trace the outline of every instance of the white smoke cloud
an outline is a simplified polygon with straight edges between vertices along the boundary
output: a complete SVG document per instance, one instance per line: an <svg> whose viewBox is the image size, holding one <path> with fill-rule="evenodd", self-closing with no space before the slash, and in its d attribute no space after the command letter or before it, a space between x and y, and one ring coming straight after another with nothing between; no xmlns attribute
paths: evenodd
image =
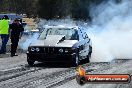
<svg viewBox="0 0 132 88"><path fill-rule="evenodd" d="M39 34L38 33L34 33L34 34L27 37L26 37L25 41L21 42L23 41L19 42L19 47L24 50L27 50L30 44L34 42L36 42L36 41L39 36Z"/></svg>
<svg viewBox="0 0 132 88"><path fill-rule="evenodd" d="M132 57L132 37L132 0L122 0L122 2L121 3L117 3L112 0L112 1L107 2L103 3L100 5L96 7L92 7L90 11L91 15L91 16L93 19L92 24L88 29L88 33L91 38L93 42L93 52L91 61L99 61L103 62L110 61L117 58L120 59L131 59Z"/></svg>
<svg viewBox="0 0 132 88"><path fill-rule="evenodd" d="M84 23L84 25L80 24L83 23L80 21L78 22L81 26L86 27L88 31L87 32L92 41L93 47L93 51L91 61L103 62L112 61L112 60L117 58L124 59L131 59L132 57L132 35L132 0L122 0L122 2L121 3L117 3L113 0L109 0L111 1L104 2L101 4L97 6L92 6L90 10L90 14L92 18L92 23ZM38 26L42 28L45 26L43 25L75 25L76 23L76 22L69 18L68 19L54 20L41 20ZM36 41L33 39L37 37L33 37L31 38L26 40L21 46L23 49L27 49L27 48L32 41Z"/></svg>
<svg viewBox="0 0 132 88"><path fill-rule="evenodd" d="M62 19L53 20L49 20L41 19L38 25L40 27L44 28L45 25L50 25L48 26L52 25L50 26L57 25L64 25L68 26L66 25L71 26L76 25L76 22L74 21L69 17L68 18Z"/></svg>

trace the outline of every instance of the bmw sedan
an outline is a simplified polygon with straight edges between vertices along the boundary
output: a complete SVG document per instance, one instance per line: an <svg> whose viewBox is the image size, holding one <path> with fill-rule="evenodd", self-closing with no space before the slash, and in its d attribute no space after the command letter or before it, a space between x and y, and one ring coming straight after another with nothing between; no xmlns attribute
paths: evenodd
<svg viewBox="0 0 132 88"><path fill-rule="evenodd" d="M66 26L48 26L46 27L45 27L43 32L40 35L37 41L32 42L28 48L27 55L27 60L28 64L32 66L32 64L33 66L35 61L42 62L49 62L47 63L53 62L57 62L70 64L74 66L80 65L79 64L81 60L86 60L84 61L89 62L90 57L92 52L92 43L90 39L84 30L84 29L77 26L68 27Z"/></svg>

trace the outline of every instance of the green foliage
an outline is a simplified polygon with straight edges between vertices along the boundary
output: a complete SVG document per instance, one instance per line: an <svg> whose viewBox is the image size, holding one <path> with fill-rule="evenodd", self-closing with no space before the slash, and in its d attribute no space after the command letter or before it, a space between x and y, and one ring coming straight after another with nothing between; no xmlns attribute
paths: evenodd
<svg viewBox="0 0 132 88"><path fill-rule="evenodd" d="M37 8L36 8L38 0L0 0L0 13L12 13L23 14L27 14L29 17L33 15L34 16L38 15L37 14Z"/></svg>
<svg viewBox="0 0 132 88"><path fill-rule="evenodd" d="M39 5L40 7L38 13L39 17L42 17L47 19L58 18L63 18L69 16L73 18L74 19L81 19L85 20L90 19L89 12L89 8L90 4L98 4L104 0L39 0Z"/></svg>
<svg viewBox="0 0 132 88"><path fill-rule="evenodd" d="M89 14L89 6L92 4L98 4L104 0L0 0L0 13L10 13L27 14L29 18L30 17L34 16L34 17L38 16L46 19L60 18L64 18L68 16L69 16L75 19L84 19L82 20L90 19Z"/></svg>

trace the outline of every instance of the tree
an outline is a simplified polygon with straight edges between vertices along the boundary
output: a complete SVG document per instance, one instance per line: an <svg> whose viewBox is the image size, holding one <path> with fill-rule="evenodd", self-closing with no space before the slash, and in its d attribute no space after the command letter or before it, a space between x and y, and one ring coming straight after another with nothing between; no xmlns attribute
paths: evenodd
<svg viewBox="0 0 132 88"><path fill-rule="evenodd" d="M38 16L42 18L48 19L59 18L65 18L66 16L70 16L75 19L81 19L86 20L90 18L89 13L89 7L91 4L95 4L95 5L100 3L101 2L106 0L0 0L0 13L12 13L23 14L27 14L28 17L34 17ZM120 0L115 0L118 1L122 1Z"/></svg>
<svg viewBox="0 0 132 88"><path fill-rule="evenodd" d="M21 14L25 13L26 14L30 17L31 16L36 16L37 12L37 8L36 7L38 3L38 0L0 0L0 8L1 6L0 12L3 13L3 12L6 13L14 13Z"/></svg>

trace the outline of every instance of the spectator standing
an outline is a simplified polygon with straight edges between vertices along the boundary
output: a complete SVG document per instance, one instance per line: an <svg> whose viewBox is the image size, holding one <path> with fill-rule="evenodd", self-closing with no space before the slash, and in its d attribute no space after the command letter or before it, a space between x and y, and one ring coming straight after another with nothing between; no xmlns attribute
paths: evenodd
<svg viewBox="0 0 132 88"><path fill-rule="evenodd" d="M15 19L11 25L10 24L11 34L10 36L11 40L11 57L15 56L19 56L15 54L17 53L16 52L19 40L22 36L22 31L23 33L24 29L22 25L23 24L21 24L19 19Z"/></svg>
<svg viewBox="0 0 132 88"><path fill-rule="evenodd" d="M5 16L1 19L3 20L0 20L0 34L2 41L2 45L0 50L0 54L5 54L6 52L6 45L9 39L9 19L7 15L3 15Z"/></svg>

